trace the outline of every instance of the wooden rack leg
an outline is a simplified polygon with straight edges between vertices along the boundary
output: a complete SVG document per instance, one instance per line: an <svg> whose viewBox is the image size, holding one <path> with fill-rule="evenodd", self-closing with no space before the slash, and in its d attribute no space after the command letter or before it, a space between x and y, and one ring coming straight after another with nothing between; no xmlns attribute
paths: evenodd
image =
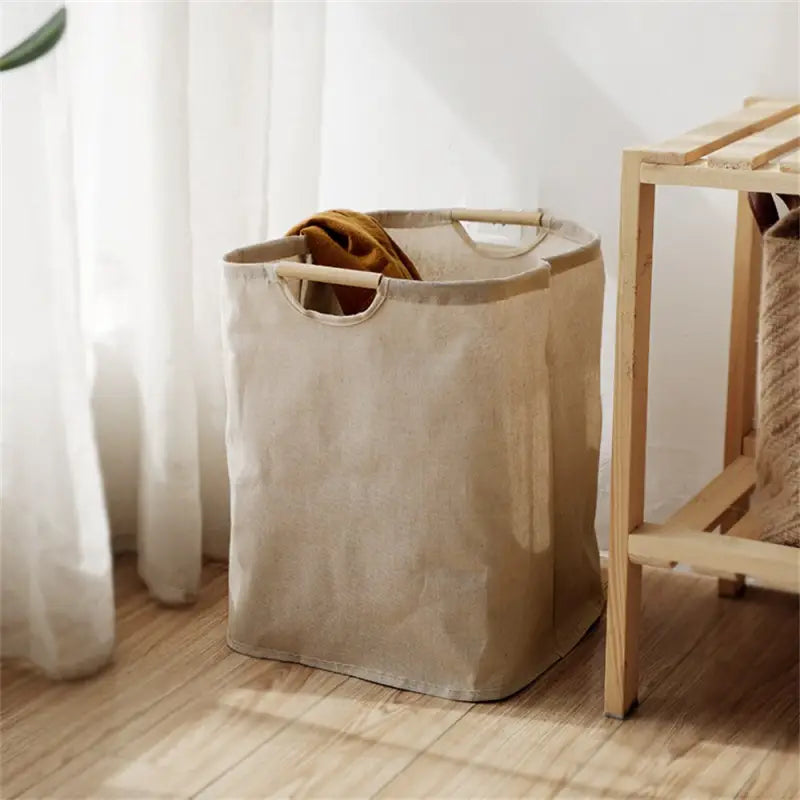
<svg viewBox="0 0 800 800"><path fill-rule="evenodd" d="M740 192L738 198L734 266L734 280L732 304L724 458L726 467L742 454L744 437L751 432L756 402L757 338L761 267L761 238L749 206L746 192ZM735 580L719 579L718 592L720 596L731 597L741 594L744 589L744 576L739 575ZM721 530L724 534L737 520L742 511L729 513L723 521Z"/></svg>
<svg viewBox="0 0 800 800"><path fill-rule="evenodd" d="M639 622L641 605L641 566L631 563L628 553L628 535L643 522L652 256L655 186L640 183L641 156L635 151L626 151L623 156L621 202L619 270L612 460L611 512L605 684L605 714L621 719L636 705L638 689Z"/></svg>

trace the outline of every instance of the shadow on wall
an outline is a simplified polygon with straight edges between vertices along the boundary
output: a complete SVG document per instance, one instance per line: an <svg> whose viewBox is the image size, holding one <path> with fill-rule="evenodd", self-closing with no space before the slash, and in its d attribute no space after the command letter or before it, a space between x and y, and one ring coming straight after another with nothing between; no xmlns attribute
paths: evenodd
<svg viewBox="0 0 800 800"><path fill-rule="evenodd" d="M602 233L608 280L602 368L604 419L598 523L602 544L607 530L620 159L622 148L655 138L641 129L584 66L579 65L548 30L548 15L537 4L477 3L448 4L360 3L347 10L351 24L378 36L387 45L386 62L403 65L403 77L392 75L383 59L374 69L390 81L423 86L434 93L443 118L457 118L450 150L466 149L465 140L476 139L491 156L475 168L497 163L508 176L502 191L504 205L542 206ZM660 189L655 261L648 490L648 509L656 519L682 503L718 470L721 459L731 272L734 197L701 191ZM423 119L424 126L407 126L405 134L382 144L400 164L397 171L421 177L420 140L440 133L431 130L437 119ZM386 108L393 120L419 119L415 96L398 91ZM397 205L382 185L360 192L370 197L372 206ZM593 46L618 62L611 42L599 34L592 39ZM452 204L459 202L468 180L446 187ZM428 174L429 162L423 164L427 184L419 187L419 196L425 197L428 184L449 175ZM725 97L718 108L709 103L708 116L730 110ZM381 116L383 98L376 98L372 116ZM657 136L675 134L676 129L664 129ZM391 172L384 184L393 187ZM487 177L484 188L494 186Z"/></svg>

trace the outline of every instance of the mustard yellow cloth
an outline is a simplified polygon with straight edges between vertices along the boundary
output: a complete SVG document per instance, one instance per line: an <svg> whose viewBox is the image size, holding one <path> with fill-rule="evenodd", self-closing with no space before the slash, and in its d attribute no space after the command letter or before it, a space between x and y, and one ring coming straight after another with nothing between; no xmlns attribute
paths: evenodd
<svg viewBox="0 0 800 800"><path fill-rule="evenodd" d="M328 266L379 273L394 278L421 280L419 273L411 260L373 217L351 210L331 210L317 214L293 227L287 235L304 235L313 263ZM365 310L372 302L375 292L370 289L335 285L334 291L344 314L349 315Z"/></svg>

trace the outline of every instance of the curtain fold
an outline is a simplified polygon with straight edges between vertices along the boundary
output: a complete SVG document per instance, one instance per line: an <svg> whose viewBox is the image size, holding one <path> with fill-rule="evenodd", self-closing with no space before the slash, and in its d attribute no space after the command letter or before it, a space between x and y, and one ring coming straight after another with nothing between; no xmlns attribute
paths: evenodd
<svg viewBox="0 0 800 800"><path fill-rule="evenodd" d="M298 153L283 127L275 145L274 73L280 72L279 110L290 108L295 91L319 111L322 74L319 58L298 65L297 50L321 48L325 4L303 4L276 17L273 2L70 3L66 36L48 57L0 77L2 89L2 656L28 659L56 678L88 674L107 661L113 650L112 550L136 550L141 575L155 599L166 604L189 603L198 592L202 556L227 556L229 519L219 315L220 256L235 245L266 238L275 209L316 207L316 176L294 184L283 167L278 185L271 178L273 162ZM0 7L0 46L6 49L41 24L58 4L11 2Z"/></svg>

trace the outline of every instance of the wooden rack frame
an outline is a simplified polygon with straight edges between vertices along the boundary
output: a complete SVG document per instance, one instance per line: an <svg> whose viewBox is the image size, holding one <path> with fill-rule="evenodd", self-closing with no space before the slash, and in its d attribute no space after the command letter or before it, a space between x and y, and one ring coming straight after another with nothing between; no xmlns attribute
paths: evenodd
<svg viewBox="0 0 800 800"><path fill-rule="evenodd" d="M677 562L720 578L720 595L732 596L742 591L746 574L767 586L794 592L800 591L800 549L759 541L759 524L747 511L747 499L755 483L753 418L755 409L756 348L761 261L760 237L748 206L747 191L800 194L800 102L752 98L739 111L659 145L624 151L622 169L619 270L612 466L611 509L605 691L605 714L621 719L638 703L638 649L642 564L673 567ZM680 185L730 189L739 192L738 200L724 461L725 470L660 526L644 522L644 503L653 230L656 185ZM712 532L719 527L725 536Z"/></svg>

